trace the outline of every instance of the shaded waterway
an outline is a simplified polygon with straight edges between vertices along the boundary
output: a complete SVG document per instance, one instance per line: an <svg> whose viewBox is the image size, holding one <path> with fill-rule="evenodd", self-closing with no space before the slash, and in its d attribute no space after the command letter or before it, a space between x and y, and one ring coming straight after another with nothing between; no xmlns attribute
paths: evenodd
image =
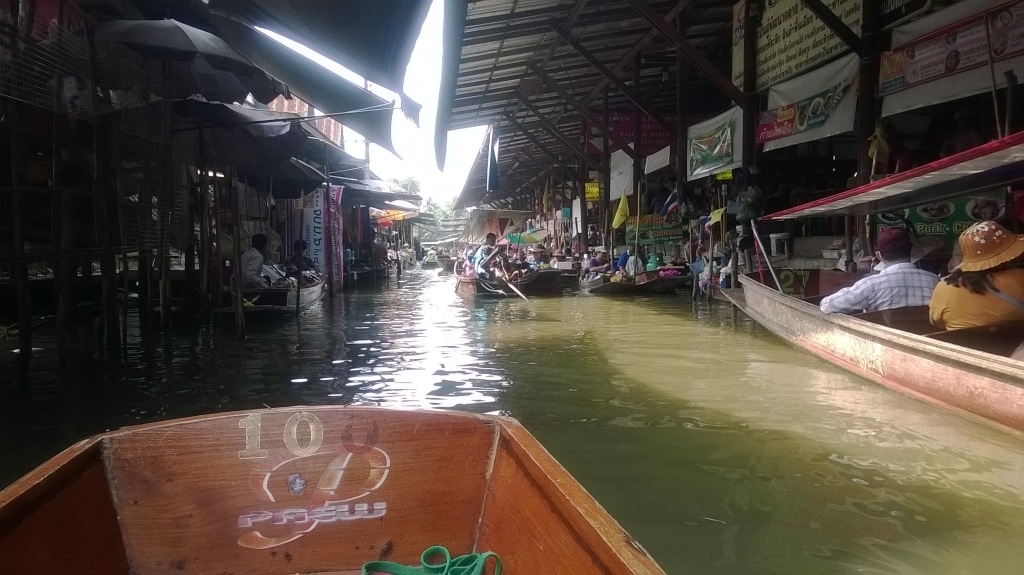
<svg viewBox="0 0 1024 575"><path fill-rule="evenodd" d="M128 424L218 411L305 404L348 403L500 413L516 416L651 553L669 573L776 574L864 573L901 574L1019 573L1024 560L1024 441L986 428L846 374L789 347L725 305L692 304L686 297L618 301L582 295L551 299L482 301L455 295L451 281L429 271L412 271L388 289L345 294L308 310L299 318L250 322L248 339L241 343L228 328L179 329L169 336L143 336L133 327L130 347L116 366L97 361L90 327L82 327L59 361L54 335L41 333L31 372L18 375L10 342L0 349L0 487L83 436Z"/></svg>

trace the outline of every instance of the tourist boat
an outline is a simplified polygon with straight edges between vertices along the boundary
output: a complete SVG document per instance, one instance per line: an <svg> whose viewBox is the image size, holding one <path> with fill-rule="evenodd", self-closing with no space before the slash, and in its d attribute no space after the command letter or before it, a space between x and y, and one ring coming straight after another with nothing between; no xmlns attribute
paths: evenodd
<svg viewBox="0 0 1024 575"><path fill-rule="evenodd" d="M520 280L511 282L524 296L539 296L562 295L563 289L560 270L552 269L544 269L528 273ZM464 275L456 275L456 292L466 295L472 295L480 297L519 297L504 280L484 280Z"/></svg>
<svg viewBox="0 0 1024 575"><path fill-rule="evenodd" d="M438 259L430 260L424 259L420 265L421 269L437 269L440 267L440 263Z"/></svg>
<svg viewBox="0 0 1024 575"><path fill-rule="evenodd" d="M661 267L655 270L649 270L637 275L634 280L636 285L636 292L643 294L671 294L682 288L691 285L692 278L689 274L689 267L682 267L669 266L665 267ZM665 276L660 273L666 270L674 270L679 272L679 275Z"/></svg>
<svg viewBox="0 0 1024 575"><path fill-rule="evenodd" d="M580 278L579 283L580 289L588 293L595 295L613 295L617 296L632 295L638 293L636 284L632 281L627 280L619 281L611 281L610 275L600 275L589 279Z"/></svg>
<svg viewBox="0 0 1024 575"><path fill-rule="evenodd" d="M438 255L438 261L440 266L442 270L449 273L453 273L457 259L447 255Z"/></svg>
<svg viewBox="0 0 1024 575"><path fill-rule="evenodd" d="M421 552L434 545L445 545L453 556L479 552L498 553L505 573L602 573L649 575L664 573L652 558L521 425L511 418L439 411L406 411L364 407L330 406L274 409L209 415L131 427L81 440L0 492L0 553L4 573L42 575L81 573L112 575L172 573L359 574L367 561L385 560L419 567Z"/></svg>
<svg viewBox="0 0 1024 575"><path fill-rule="evenodd" d="M929 324L927 308L908 308L850 316L822 313L817 305L822 297L857 281L862 275L834 271L782 269L741 275L742 294L730 289L723 294L751 317L789 343L866 379L1003 429L1024 432L1024 326L1013 324L992 328L938 331ZM887 212L1005 186L1024 179L1024 131L888 178L762 218L771 219L835 215L862 215Z"/></svg>
<svg viewBox="0 0 1024 575"><path fill-rule="evenodd" d="M295 289L295 277L290 278L290 285L274 285L270 287L253 289L244 289L242 293L242 308L247 313L266 312L295 313L312 305L322 299L327 291L327 283L318 273L304 272L301 288ZM264 265L264 275L270 277L273 284L280 284L285 277L285 273L279 266L268 264ZM221 298L219 311L223 313L234 313L234 294L226 290L221 292Z"/></svg>

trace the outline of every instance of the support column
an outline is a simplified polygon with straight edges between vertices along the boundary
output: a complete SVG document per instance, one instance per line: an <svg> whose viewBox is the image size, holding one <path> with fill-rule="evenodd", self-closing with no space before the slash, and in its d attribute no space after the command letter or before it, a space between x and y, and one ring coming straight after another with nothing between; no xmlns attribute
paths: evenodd
<svg viewBox="0 0 1024 575"><path fill-rule="evenodd" d="M863 48L860 68L857 119L858 151L858 167L856 183L862 185L870 182L872 161L869 152L870 145L869 138L874 132L877 120L876 97L878 82L880 58L879 41L879 4L865 1L862 5L862 36ZM845 217L847 271L856 271L856 265L853 259L853 238L855 234L853 217ZM864 244L865 252L869 247Z"/></svg>
<svg viewBox="0 0 1024 575"><path fill-rule="evenodd" d="M22 366L28 366L32 355L32 339L31 294L29 284L28 267L24 259L25 254L24 237L24 221L22 210L21 172L25 164L25 150L24 135L18 132L18 126L12 124L10 128L11 146L11 168L12 188L11 194L12 240L12 254L16 263L12 266L18 312L19 359ZM20 107L17 103L12 106L15 111Z"/></svg>
<svg viewBox="0 0 1024 575"><path fill-rule="evenodd" d="M743 174L742 185L747 186L755 184L752 168L756 166L756 125L758 101L757 82L757 28L760 21L754 17L749 0L744 6L743 49L744 53L743 88L744 93L743 114ZM753 270L753 248L747 248L743 253L745 270ZM738 255L733 261L731 287L738 287ZM744 223L744 235L757 233L754 226ZM726 225L723 221L723 238L726 231ZM764 253L763 257L768 258L770 254Z"/></svg>
<svg viewBox="0 0 1024 575"><path fill-rule="evenodd" d="M676 178L677 196L680 203L680 213L682 213L685 200L688 199L684 195L684 183L686 182L687 166L686 160L687 156L687 136L688 122L686 122L686 95L684 85L686 60L680 50L676 50L677 85L676 90L676 115L677 121L676 156ZM685 29L684 17L680 16L676 18L677 31L682 35ZM686 258L693 261L695 251L692 242L686 242L690 247ZM696 286L696 282L692 283Z"/></svg>
<svg viewBox="0 0 1024 575"><path fill-rule="evenodd" d="M635 196L636 203L637 231L639 236L639 218L643 209L642 200L641 185L644 179L643 171L644 167L643 156L640 152L642 148L642 118L643 112L641 108L634 105L634 137L633 146L637 153L633 159L633 189ZM642 61L642 53L637 53L634 58L633 77L633 85L639 91Z"/></svg>

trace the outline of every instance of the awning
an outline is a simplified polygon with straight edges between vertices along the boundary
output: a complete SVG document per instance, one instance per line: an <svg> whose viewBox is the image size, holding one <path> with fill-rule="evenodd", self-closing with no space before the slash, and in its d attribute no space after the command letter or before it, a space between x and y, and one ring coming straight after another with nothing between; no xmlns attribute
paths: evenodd
<svg viewBox="0 0 1024 575"><path fill-rule="evenodd" d="M318 110L326 114L330 114L379 107L383 109L370 112L362 112L336 117L339 122L357 132L381 147L395 153L391 135L393 110L387 101L338 75L271 38L237 21L214 14L210 16L210 22L216 29L219 36L261 68L288 85L290 91L309 103ZM321 6L320 2L309 6Z"/></svg>
<svg viewBox="0 0 1024 575"><path fill-rule="evenodd" d="M914 206L932 203L1008 185L1014 182L1024 180L1024 131L1010 136L893 176L818 200L765 216L761 219L790 219L809 216L864 215L898 210Z"/></svg>
<svg viewBox="0 0 1024 575"><path fill-rule="evenodd" d="M298 42L375 83L402 95L405 75L414 46L430 8L431 0L380 0L356 2L349 0L320 0L316 2L261 2L257 0L208 0L207 10L248 26L267 29ZM409 114L419 107L403 95L403 107ZM281 77L295 92L301 92L298 86ZM245 53L230 37L224 37L227 41Z"/></svg>
<svg viewBox="0 0 1024 575"><path fill-rule="evenodd" d="M461 241L475 243L484 242L488 233L494 233L497 237L502 237L512 231L522 228L526 221L534 216L530 211L475 209L470 212L469 222L461 235Z"/></svg>

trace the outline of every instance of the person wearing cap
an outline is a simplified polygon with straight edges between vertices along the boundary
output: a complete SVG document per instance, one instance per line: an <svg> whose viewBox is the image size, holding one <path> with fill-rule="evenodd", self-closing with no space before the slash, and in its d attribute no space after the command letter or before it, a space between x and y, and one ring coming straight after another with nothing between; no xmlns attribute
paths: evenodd
<svg viewBox="0 0 1024 575"><path fill-rule="evenodd" d="M593 276L610 270L611 265L608 259L608 255L607 250L603 247L599 246L594 249L595 255L589 261L585 270L588 277L593 277Z"/></svg>
<svg viewBox="0 0 1024 575"><path fill-rule="evenodd" d="M1024 262L1024 235L1014 234L996 222L988 221L976 224L961 234L958 241L962 259L951 274L943 279L934 289L929 306L929 317L932 325L947 330L989 326L1016 321L1024 321Z"/></svg>
<svg viewBox="0 0 1024 575"><path fill-rule="evenodd" d="M823 299L819 308L825 313L855 313L879 311L904 307L928 305L932 296L932 292L939 280L937 275L919 268L910 261L913 245L908 231L901 227L887 227L879 234L876 243L876 256L884 263L884 268L880 273L863 278L850 287L844 288Z"/></svg>

